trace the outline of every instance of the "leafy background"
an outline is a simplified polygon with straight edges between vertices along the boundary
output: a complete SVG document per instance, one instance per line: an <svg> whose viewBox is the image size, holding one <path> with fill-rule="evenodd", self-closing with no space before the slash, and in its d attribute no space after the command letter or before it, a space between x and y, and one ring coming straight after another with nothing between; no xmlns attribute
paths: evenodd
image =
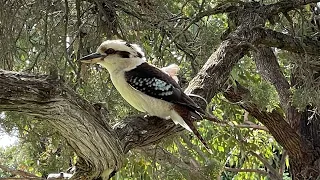
<svg viewBox="0 0 320 180"><path fill-rule="evenodd" d="M154 1L150 0L121 0L117 1L107 0L103 2L98 0L50 0L46 1L26 0L2 0L3 7L0 13L0 69L39 74L55 74L60 76L82 96L91 102L102 102L107 108L112 125L127 115L140 114L123 100L112 85L108 73L99 66L82 65L77 62L78 58L94 51L104 39L122 39L142 45L149 62L161 67L174 63L179 64L181 86L186 87L188 83L196 74L212 53L222 42L221 38L228 28L228 19L226 14L222 14L200 17L202 12L207 10L222 2L227 3L238 1L216 0L189 0L185 1L171 0ZM168 138L150 147L132 150L127 154L126 165L113 179L193 179L197 178L224 179L267 179L266 162L278 171L285 164L283 177L288 179L288 161L283 150L265 129L244 128L239 126L250 122L263 127L260 123L236 105L230 103L219 93L209 104L212 113L221 119L229 121L232 126L203 121L197 123L198 128L212 149L213 155L208 154L197 139L187 132L183 132ZM49 173L64 171L76 162L77 156L59 133L50 127L46 121L17 113L5 112L0 117L0 123L3 132L17 134L20 142L12 146L0 149L0 164L32 173L44 177ZM273 86L262 79L256 69L252 56L248 53L234 68L228 83L233 84L236 80L251 91L251 100L269 111L280 108L278 96ZM302 107L311 102L319 105L320 97L313 95L320 92L311 80L314 73L305 68L316 61L311 57L301 57L285 51L274 49L283 72L289 81L291 73L298 73L305 82L304 88L292 89L294 93L293 100L297 107ZM313 35L315 26L311 23L312 13L309 5L291 12L291 23L282 13L275 22L268 22L267 26L272 29L298 35ZM0 170L0 177L7 177L11 175ZM249 169L255 172L238 172L239 169ZM264 0L265 4L278 2L275 0Z"/></svg>

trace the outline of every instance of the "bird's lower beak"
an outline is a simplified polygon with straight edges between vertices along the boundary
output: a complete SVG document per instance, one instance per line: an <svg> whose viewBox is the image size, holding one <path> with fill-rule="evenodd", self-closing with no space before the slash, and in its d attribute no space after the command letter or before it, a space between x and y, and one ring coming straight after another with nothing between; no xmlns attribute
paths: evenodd
<svg viewBox="0 0 320 180"><path fill-rule="evenodd" d="M105 56L99 53L93 53L91 54L90 54L79 59L79 61L83 62L84 63L97 63L97 62L102 60L104 57Z"/></svg>

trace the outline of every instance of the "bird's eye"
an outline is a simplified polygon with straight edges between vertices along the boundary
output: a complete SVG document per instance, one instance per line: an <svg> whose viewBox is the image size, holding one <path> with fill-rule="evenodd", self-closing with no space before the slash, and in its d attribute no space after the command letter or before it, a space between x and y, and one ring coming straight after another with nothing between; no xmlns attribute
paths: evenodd
<svg viewBox="0 0 320 180"><path fill-rule="evenodd" d="M108 54L115 54L116 52L114 49L110 48L106 50L105 53Z"/></svg>

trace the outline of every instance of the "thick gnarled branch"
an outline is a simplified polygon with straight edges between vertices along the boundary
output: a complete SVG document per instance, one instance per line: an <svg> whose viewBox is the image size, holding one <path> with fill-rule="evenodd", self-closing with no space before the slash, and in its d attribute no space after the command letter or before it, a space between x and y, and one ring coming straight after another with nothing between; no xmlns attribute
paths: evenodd
<svg viewBox="0 0 320 180"><path fill-rule="evenodd" d="M265 80L270 82L276 89L278 93L281 105L286 114L286 119L295 130L297 130L300 125L299 118L300 120L300 114L296 108L291 104L291 94L290 89L291 87L288 81L283 74L281 70L280 66L274 53L270 47L266 47L262 45L261 45L257 47L257 51L255 53L254 51L254 56L256 64L256 66L259 72Z"/></svg>
<svg viewBox="0 0 320 180"><path fill-rule="evenodd" d="M253 103L245 101L241 102L242 98L233 87L229 87L224 93L224 96L230 101L234 103L238 103L241 107L250 113L254 117L267 127L269 131L273 136L279 144L280 144L287 150L290 157L294 159L298 159L302 160L306 157L306 153L308 148L312 149L308 145L303 143L300 136L290 125L284 118L282 114L281 114L275 110L271 112L267 112L259 109L258 106Z"/></svg>
<svg viewBox="0 0 320 180"><path fill-rule="evenodd" d="M139 147L143 147L148 145L153 144L162 139L184 129L180 126L175 125L172 121L159 118L154 116L148 117L135 116L131 117L128 117L116 124L113 128L117 133L118 137L121 141L123 145L125 153L134 148Z"/></svg>
<svg viewBox="0 0 320 180"><path fill-rule="evenodd" d="M262 44L268 47L276 47L280 49L290 51L290 52L306 54L318 56L320 55L320 41L315 40L305 37L295 37L279 32L274 31L272 30L259 27L256 27L251 30L255 32L254 35L254 40L253 44L257 45Z"/></svg>
<svg viewBox="0 0 320 180"><path fill-rule="evenodd" d="M312 3L316 3L320 1L318 0L293 0L287 1L289 0L283 0L276 3L272 4L271 4L264 6L261 7L260 11L264 14L268 16L276 15L282 12L287 12L291 10L295 9L298 7Z"/></svg>
<svg viewBox="0 0 320 180"><path fill-rule="evenodd" d="M274 85L278 93L280 101L280 103L284 109L287 109L289 105L290 97L290 86L287 79L285 77L282 72L279 64L276 57L271 48L262 46L258 46L257 48L258 52L254 52L254 61L255 59L257 69L264 79Z"/></svg>
<svg viewBox="0 0 320 180"><path fill-rule="evenodd" d="M213 97L213 96L219 92L225 83L228 78L231 71L233 67L244 55L244 51L247 47L241 45L239 41L227 40L222 43L217 51L211 55L209 59L194 79L190 83L189 87L186 89L186 93L191 93L199 95L203 97L209 102Z"/></svg>
<svg viewBox="0 0 320 180"><path fill-rule="evenodd" d="M0 75L0 105L0 111L13 111L25 113L39 118L48 120L67 140L70 145L77 153L78 156L84 160L83 162L90 169L80 169L86 166L79 166L79 172L87 172L86 176L90 178L99 177L102 173L107 172L106 175L110 172L117 170L122 166L123 158L123 150L120 141L116 138L116 134L112 128L105 122L107 122L95 108L87 101L82 98L69 87L64 84L61 80L51 79L50 76L40 76L14 72L4 71L0 70ZM74 177L85 175L78 172Z"/></svg>
<svg viewBox="0 0 320 180"><path fill-rule="evenodd" d="M99 107L91 104L82 98L61 80L57 79L53 79L49 76L42 75L40 76L0 70L0 86L4 88L0 88L0 111L15 111L31 115L46 120L64 136L70 145L75 151L81 160L77 162L77 170L74 178L76 179L85 176L90 179L98 177L105 174L106 178L114 171L118 171L122 166L124 154L133 148L146 146L155 143L165 137L184 129L176 125L171 121L162 119L155 117L142 117L136 116L127 118L117 124L112 128L108 125L106 117L101 113Z"/></svg>

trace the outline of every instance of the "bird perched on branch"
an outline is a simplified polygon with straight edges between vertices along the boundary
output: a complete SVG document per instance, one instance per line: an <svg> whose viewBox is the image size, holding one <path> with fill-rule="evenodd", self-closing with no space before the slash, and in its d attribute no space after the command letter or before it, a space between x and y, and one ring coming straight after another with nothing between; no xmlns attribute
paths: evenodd
<svg viewBox="0 0 320 180"><path fill-rule="evenodd" d="M179 124L186 129L194 133L203 144L209 152L211 152L208 146L195 127L193 123L194 119L202 119L202 115L206 112L198 106L190 97L186 95L174 79L169 74L166 69L161 70L154 66L147 63L145 56L142 50L138 45L129 43L121 40L107 40L98 47L97 52L81 58L80 61L84 63L95 63L99 64L108 70L112 81L114 85L121 95L128 103L141 112L147 112L152 116L156 116L165 119L172 119L175 124Z"/></svg>

